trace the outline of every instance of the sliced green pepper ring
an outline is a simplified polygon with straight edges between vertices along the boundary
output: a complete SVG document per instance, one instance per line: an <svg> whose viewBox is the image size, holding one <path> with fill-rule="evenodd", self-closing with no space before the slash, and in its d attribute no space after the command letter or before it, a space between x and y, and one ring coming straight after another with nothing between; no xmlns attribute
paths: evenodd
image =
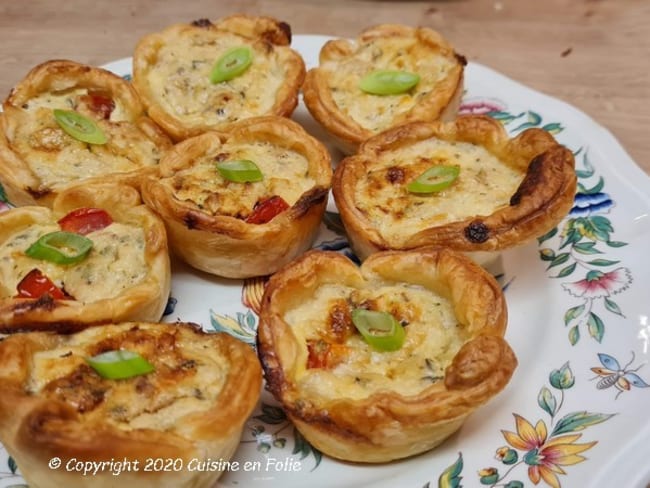
<svg viewBox="0 0 650 488"><path fill-rule="evenodd" d="M70 110L54 109L53 113L56 121L63 130L72 137L80 141L97 145L105 144L107 141L105 134L93 120L82 115L75 111Z"/></svg>
<svg viewBox="0 0 650 488"><path fill-rule="evenodd" d="M49 261L58 264L71 264L76 263L84 259L90 251L93 245L92 240L78 234L64 231L57 231L43 235L25 251L26 255L35 259Z"/></svg>
<svg viewBox="0 0 650 488"><path fill-rule="evenodd" d="M381 70L372 72L360 80L359 84L359 88L366 93L377 95L392 95L404 93L417 85L420 80L420 76L418 74L406 71Z"/></svg>
<svg viewBox="0 0 650 488"><path fill-rule="evenodd" d="M379 351L394 351L401 348L405 339L405 331L401 324L396 320L392 314L385 312L362 309L354 309L351 314L353 323L364 339L371 347Z"/></svg>
<svg viewBox="0 0 650 488"><path fill-rule="evenodd" d="M101 377L108 379L125 379L150 373L155 370L154 366L138 353L126 350L111 350L86 359L86 363L92 367Z"/></svg>
<svg viewBox="0 0 650 488"><path fill-rule="evenodd" d="M222 177L230 181L237 182L254 182L263 180L263 175L260 169L253 161L247 160L230 160L217 163L216 167Z"/></svg>
<svg viewBox="0 0 650 488"><path fill-rule="evenodd" d="M229 50L217 60L210 74L210 82L216 84L224 81L228 81L241 75L248 69L252 62L253 57L252 50L246 46L240 46Z"/></svg>
<svg viewBox="0 0 650 488"><path fill-rule="evenodd" d="M432 193L439 192L447 188L458 178L461 168L457 165L435 165L424 172L413 181L407 185L408 192L417 193Z"/></svg>

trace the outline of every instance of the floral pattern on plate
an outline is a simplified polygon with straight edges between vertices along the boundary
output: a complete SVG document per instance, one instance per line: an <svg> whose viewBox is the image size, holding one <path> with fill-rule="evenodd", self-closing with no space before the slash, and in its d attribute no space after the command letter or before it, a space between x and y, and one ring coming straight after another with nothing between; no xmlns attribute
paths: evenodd
<svg viewBox="0 0 650 488"><path fill-rule="evenodd" d="M385 488L397 486L451 488L485 486L516 488L535 485L608 487L614 476L621 487L650 481L638 453L643 453L650 433L650 421L646 415L650 376L643 368L650 352L650 313L645 295L650 284L650 261L645 258L646 238L650 231L650 200L641 188L650 186L650 180L633 163L611 135L574 108L529 89L477 63L468 64L466 74L467 91L462 109L466 113L486 113L500 120L512 135L532 126L546 129L577 154L579 186L573 209L561 225L532 245L504 253L503 264L509 307L508 337L521 363L507 389L471 416L461 430L432 452L403 461L374 466L339 463L319 454L295 430L267 391L247 425L235 460L260 462L261 470L225 472L217 487L275 488L330 487L335 478L337 486ZM197 322L209 330L225 330L254 346L258 312L265 278L241 281L215 279L178 264L175 270L166 321L185 320ZM352 257L336 213L328 211L317 242L321 248L336 250ZM0 447L0 488L25 486L15 462ZM321 36L295 36L294 44L310 67L317 64L318 50L328 38ZM293 117L316 135L323 135L302 105ZM109 64L108 68L122 75L129 74L129 58ZM6 196L0 192L0 208L7 208Z"/></svg>

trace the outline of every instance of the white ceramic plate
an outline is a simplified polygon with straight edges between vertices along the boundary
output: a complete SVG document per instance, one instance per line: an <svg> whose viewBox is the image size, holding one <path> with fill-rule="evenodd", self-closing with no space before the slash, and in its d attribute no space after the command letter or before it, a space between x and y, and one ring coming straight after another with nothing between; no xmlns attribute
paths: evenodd
<svg viewBox="0 0 650 488"><path fill-rule="evenodd" d="M405 461L375 466L362 466L333 461L313 450L293 429L271 397L265 392L259 407L247 424L235 462L219 481L218 486L243 488L342 487L466 487L495 486L513 488L537 484L560 487L643 487L650 481L646 454L650 441L650 367L646 364L650 355L650 262L646 254L650 240L650 178L638 168L610 133L573 107L532 90L476 63L468 64L463 112L492 113L513 135L528 127L542 127L554 133L559 141L575 152L580 186L573 211L556 230L533 244L503 254L503 281L509 306L508 339L519 359L519 366L506 390L470 417L460 431L436 450ZM177 304L166 320L195 321L210 330L226 330L252 344L258 319L254 311L255 295L262 287L260 280L238 281L222 280L178 264L174 267L172 294ZM330 214L319 238L319 247L349 252L344 237L339 234L335 214ZM294 45L304 57L308 68L317 64L318 50L328 38L321 36L295 36ZM0 448L0 488L25 485L14 462ZM328 140L301 104L293 117L324 142ZM122 76L130 74L130 59L122 59L106 66ZM329 145L336 160L339 154Z"/></svg>

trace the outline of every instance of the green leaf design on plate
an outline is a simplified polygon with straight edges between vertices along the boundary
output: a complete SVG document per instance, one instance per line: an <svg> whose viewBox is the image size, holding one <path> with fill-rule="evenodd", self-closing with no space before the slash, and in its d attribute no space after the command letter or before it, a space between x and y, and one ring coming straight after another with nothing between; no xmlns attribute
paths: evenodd
<svg viewBox="0 0 650 488"><path fill-rule="evenodd" d="M241 341L254 346L255 342L256 330L255 317L249 309L246 314L237 311L236 319L226 315L220 315L210 309L210 322L213 329L218 332L225 332ZM253 320L250 320L251 316Z"/></svg>
<svg viewBox="0 0 650 488"><path fill-rule="evenodd" d="M578 243L582 238L582 234L576 229L575 228L571 228L571 229L567 234L565 238L565 239L560 246L560 249L572 244Z"/></svg>
<svg viewBox="0 0 650 488"><path fill-rule="evenodd" d="M507 124L525 115L525 111L517 115L514 115L509 112L505 111L491 111L485 114L499 121L503 124Z"/></svg>
<svg viewBox="0 0 650 488"><path fill-rule="evenodd" d="M551 436L580 431L590 426L604 422L613 416L613 414L592 413L585 411L580 412L573 412L566 415L560 419L552 431Z"/></svg>
<svg viewBox="0 0 650 488"><path fill-rule="evenodd" d="M599 179L598 183L594 186L590 188L585 187L581 184L579 184L579 192L587 194L593 194L601 192L604 187L604 178L601 176Z"/></svg>
<svg viewBox="0 0 650 488"><path fill-rule="evenodd" d="M553 394L548 388L544 386L541 389L538 395L538 405L544 410L552 417L555 415L557 407L557 401Z"/></svg>
<svg viewBox="0 0 650 488"><path fill-rule="evenodd" d="M300 454L300 460L305 459L310 453L314 456L316 463L311 471L315 470L321 462L322 458L321 452L311 446L309 443L294 426L293 432L294 438L294 447L291 454Z"/></svg>
<svg viewBox="0 0 650 488"><path fill-rule="evenodd" d="M596 254L602 254L602 252L595 248L596 243L592 241L588 242L584 242L578 243L573 246L573 249L578 252L585 255Z"/></svg>
<svg viewBox="0 0 650 488"><path fill-rule="evenodd" d="M542 120L541 116L537 113L532 111L528 111L528 121L520 125L513 129L513 132L515 132L529 128L538 126Z"/></svg>
<svg viewBox="0 0 650 488"><path fill-rule="evenodd" d="M538 243L540 244L548 240L556 235L558 231L558 230L557 226L545 234L537 238Z"/></svg>
<svg viewBox="0 0 650 488"><path fill-rule="evenodd" d="M254 418L258 419L268 424L275 425L285 422L287 419L285 412L282 408L264 403L262 403L262 414L254 416Z"/></svg>
<svg viewBox="0 0 650 488"><path fill-rule="evenodd" d="M254 314L249 310L247 310L245 317L245 321L251 331L256 329L256 318Z"/></svg>
<svg viewBox="0 0 650 488"><path fill-rule="evenodd" d="M622 317L624 317L624 315L618 304L609 298L605 297L605 301L604 299L606 309L609 311Z"/></svg>
<svg viewBox="0 0 650 488"><path fill-rule="evenodd" d="M575 378L567 361L560 369L554 370L550 373L549 378L549 382L554 388L562 390L570 388L575 384Z"/></svg>
<svg viewBox="0 0 650 488"><path fill-rule="evenodd" d="M462 479L460 475L462 471L463 467L463 462L462 453L459 453L456 461L451 465L444 470L439 477L438 482L438 488L459 488L461 487L460 483Z"/></svg>
<svg viewBox="0 0 650 488"><path fill-rule="evenodd" d="M618 248L626 246L629 243L618 241L606 241L606 244L611 247Z"/></svg>
<svg viewBox="0 0 650 488"><path fill-rule="evenodd" d="M6 193L2 185L0 183L0 202L5 203L9 203Z"/></svg>
<svg viewBox="0 0 650 488"><path fill-rule="evenodd" d="M578 178L582 179L586 179L591 177L595 174L595 170L594 166L590 162L586 151L583 156L583 162L584 170L576 170L576 174ZM580 153L583 148L581 148L575 153L575 157Z"/></svg>
<svg viewBox="0 0 650 488"><path fill-rule="evenodd" d="M609 232L613 232L614 230L613 226L611 225L611 221L606 217L597 215L591 217L590 220L594 227L598 230Z"/></svg>
<svg viewBox="0 0 650 488"><path fill-rule="evenodd" d="M611 266L620 263L620 260L594 259L596 260L589 261L588 264L595 266Z"/></svg>
<svg viewBox="0 0 650 488"><path fill-rule="evenodd" d="M504 488L524 488L524 483L518 480L513 480L504 485Z"/></svg>
<svg viewBox="0 0 650 488"><path fill-rule="evenodd" d="M582 170L576 170L576 174L579 179L586 179L592 176L593 174L594 173Z"/></svg>
<svg viewBox="0 0 650 488"><path fill-rule="evenodd" d="M551 262L547 268L547 270L559 265L566 263L569 259L570 257L570 253L562 253L558 255Z"/></svg>
<svg viewBox="0 0 650 488"><path fill-rule="evenodd" d="M565 325L567 325L578 317L583 313L585 309L585 305L578 305L580 306L576 306L569 309L565 312L564 319Z"/></svg>
<svg viewBox="0 0 650 488"><path fill-rule="evenodd" d="M556 277L557 278L562 278L570 275L575 271L577 264L578 263L574 263L564 268L560 271Z"/></svg>
<svg viewBox="0 0 650 488"><path fill-rule="evenodd" d="M571 328L568 335L571 345L575 345L579 340L580 338L580 334L579 327L576 325Z"/></svg>
<svg viewBox="0 0 650 488"><path fill-rule="evenodd" d="M590 335L600 343L603 338L605 328L604 324L602 320L599 316L592 312L590 312L589 317L587 321L587 325Z"/></svg>
<svg viewBox="0 0 650 488"><path fill-rule="evenodd" d="M9 456L7 462L8 467L11 473L15 475L17 471L18 467L17 464L12 456Z"/></svg>
<svg viewBox="0 0 650 488"><path fill-rule="evenodd" d="M542 129L547 131L552 134L556 134L564 130L564 126L563 128L560 123L550 123L543 126Z"/></svg>

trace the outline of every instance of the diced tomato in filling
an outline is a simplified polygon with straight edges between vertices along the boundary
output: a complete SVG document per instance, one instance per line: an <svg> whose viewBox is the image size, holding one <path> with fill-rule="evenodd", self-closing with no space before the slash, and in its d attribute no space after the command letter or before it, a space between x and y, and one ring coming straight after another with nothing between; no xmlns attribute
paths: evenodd
<svg viewBox="0 0 650 488"><path fill-rule="evenodd" d="M108 120L112 112L115 108L115 101L111 98L107 96L98 94L89 94L80 97L82 102L86 104L89 109L99 115L103 119Z"/></svg>
<svg viewBox="0 0 650 488"><path fill-rule="evenodd" d="M45 275L38 269L34 268L18 283L17 288L18 293L17 297L22 298L39 298L47 293L54 299L62 299L66 298L65 293L58 287Z"/></svg>
<svg viewBox="0 0 650 488"><path fill-rule="evenodd" d="M261 200L255 204L253 211L246 220L247 223L258 224L263 224L268 222L281 213L289 208L288 203L281 197L276 195L264 200Z"/></svg>
<svg viewBox="0 0 650 488"><path fill-rule="evenodd" d="M327 321L326 338L329 342L333 342L338 344L342 344L357 331L353 323L351 315L351 310L350 306L345 299L339 299L330 308L330 309Z"/></svg>
<svg viewBox="0 0 650 488"><path fill-rule="evenodd" d="M113 223L111 216L104 210L96 208L87 208L83 207L75 210L69 213L58 221L62 230L85 235L91 232L105 228Z"/></svg>
<svg viewBox="0 0 650 488"><path fill-rule="evenodd" d="M347 345L330 343L323 340L307 340L308 353L307 366L308 369L315 368L330 369L345 361L348 351Z"/></svg>

